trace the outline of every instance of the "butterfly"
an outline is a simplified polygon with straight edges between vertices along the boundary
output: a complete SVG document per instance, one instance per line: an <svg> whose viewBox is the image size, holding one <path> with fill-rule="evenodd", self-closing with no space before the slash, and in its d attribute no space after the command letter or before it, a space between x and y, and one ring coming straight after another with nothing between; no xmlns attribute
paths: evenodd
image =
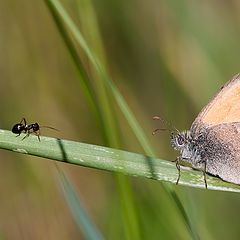
<svg viewBox="0 0 240 240"><path fill-rule="evenodd" d="M176 165L179 172L177 183L180 181L180 165L181 161L190 163L193 168L203 171L205 184L207 189L206 173L216 176L225 181L237 184L240 184L240 74L236 74L230 81L226 83L202 110L192 124L190 130L181 132L177 130L173 130L171 137L171 144L174 149L179 151L180 153L176 160Z"/></svg>

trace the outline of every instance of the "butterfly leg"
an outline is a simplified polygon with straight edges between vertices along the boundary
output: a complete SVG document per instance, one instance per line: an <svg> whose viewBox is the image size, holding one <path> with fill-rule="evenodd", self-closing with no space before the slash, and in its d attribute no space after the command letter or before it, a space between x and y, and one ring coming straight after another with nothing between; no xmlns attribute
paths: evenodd
<svg viewBox="0 0 240 240"><path fill-rule="evenodd" d="M197 163L201 165L201 170L203 174L205 187L207 190L207 173L206 175L207 160L206 159L202 159Z"/></svg>
<svg viewBox="0 0 240 240"><path fill-rule="evenodd" d="M205 159L204 164L204 168L203 173L204 179L205 187L207 190L207 185L206 172L206 168L207 162Z"/></svg>
<svg viewBox="0 0 240 240"><path fill-rule="evenodd" d="M175 161L176 163L176 167L178 171L178 177L176 183L176 185L178 185L181 175L181 170L180 172L181 168L180 170L180 164L179 163L181 158L179 157L177 157Z"/></svg>

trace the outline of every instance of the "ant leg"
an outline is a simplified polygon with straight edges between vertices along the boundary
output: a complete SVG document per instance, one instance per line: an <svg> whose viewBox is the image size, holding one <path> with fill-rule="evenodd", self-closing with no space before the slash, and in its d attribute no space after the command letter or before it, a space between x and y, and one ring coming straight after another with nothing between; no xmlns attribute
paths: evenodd
<svg viewBox="0 0 240 240"><path fill-rule="evenodd" d="M27 132L25 136L24 136L22 140L23 140L28 137L29 137L30 133L30 131L28 129Z"/></svg>
<svg viewBox="0 0 240 240"><path fill-rule="evenodd" d="M28 133L21 139L23 140L28 137L29 137L30 134Z"/></svg>
<svg viewBox="0 0 240 240"><path fill-rule="evenodd" d="M40 141L40 129L34 131L33 129L32 133L36 135L38 137L39 143Z"/></svg>
<svg viewBox="0 0 240 240"><path fill-rule="evenodd" d="M40 130L34 132L35 134L38 138L38 139L40 143Z"/></svg>
<svg viewBox="0 0 240 240"><path fill-rule="evenodd" d="M27 119L23 118L22 119L20 122L21 125L22 121L26 127L26 120Z"/></svg>

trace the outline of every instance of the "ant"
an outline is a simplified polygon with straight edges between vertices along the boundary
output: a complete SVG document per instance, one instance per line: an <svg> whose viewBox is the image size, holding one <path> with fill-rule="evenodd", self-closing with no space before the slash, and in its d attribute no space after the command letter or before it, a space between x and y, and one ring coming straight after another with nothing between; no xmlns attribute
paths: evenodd
<svg viewBox="0 0 240 240"><path fill-rule="evenodd" d="M38 137L39 143L40 141L40 125L38 123L28 124L27 123L25 118L21 118L23 119L18 123L13 126L12 131L13 133L18 134L16 137L21 136L19 135L23 132L26 133L26 134L22 140L23 140L31 134L33 133ZM52 127L46 126L41 126L41 128L49 128L58 131L58 130Z"/></svg>

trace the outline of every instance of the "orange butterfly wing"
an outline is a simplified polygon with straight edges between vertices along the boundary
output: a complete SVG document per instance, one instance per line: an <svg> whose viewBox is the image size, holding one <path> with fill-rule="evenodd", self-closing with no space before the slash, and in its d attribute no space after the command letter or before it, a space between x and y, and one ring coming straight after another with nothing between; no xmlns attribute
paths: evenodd
<svg viewBox="0 0 240 240"><path fill-rule="evenodd" d="M193 123L191 128L197 128L199 124L210 125L216 125L224 123L240 122L240 74L237 74L221 88L221 89L212 99L202 110L197 117Z"/></svg>

